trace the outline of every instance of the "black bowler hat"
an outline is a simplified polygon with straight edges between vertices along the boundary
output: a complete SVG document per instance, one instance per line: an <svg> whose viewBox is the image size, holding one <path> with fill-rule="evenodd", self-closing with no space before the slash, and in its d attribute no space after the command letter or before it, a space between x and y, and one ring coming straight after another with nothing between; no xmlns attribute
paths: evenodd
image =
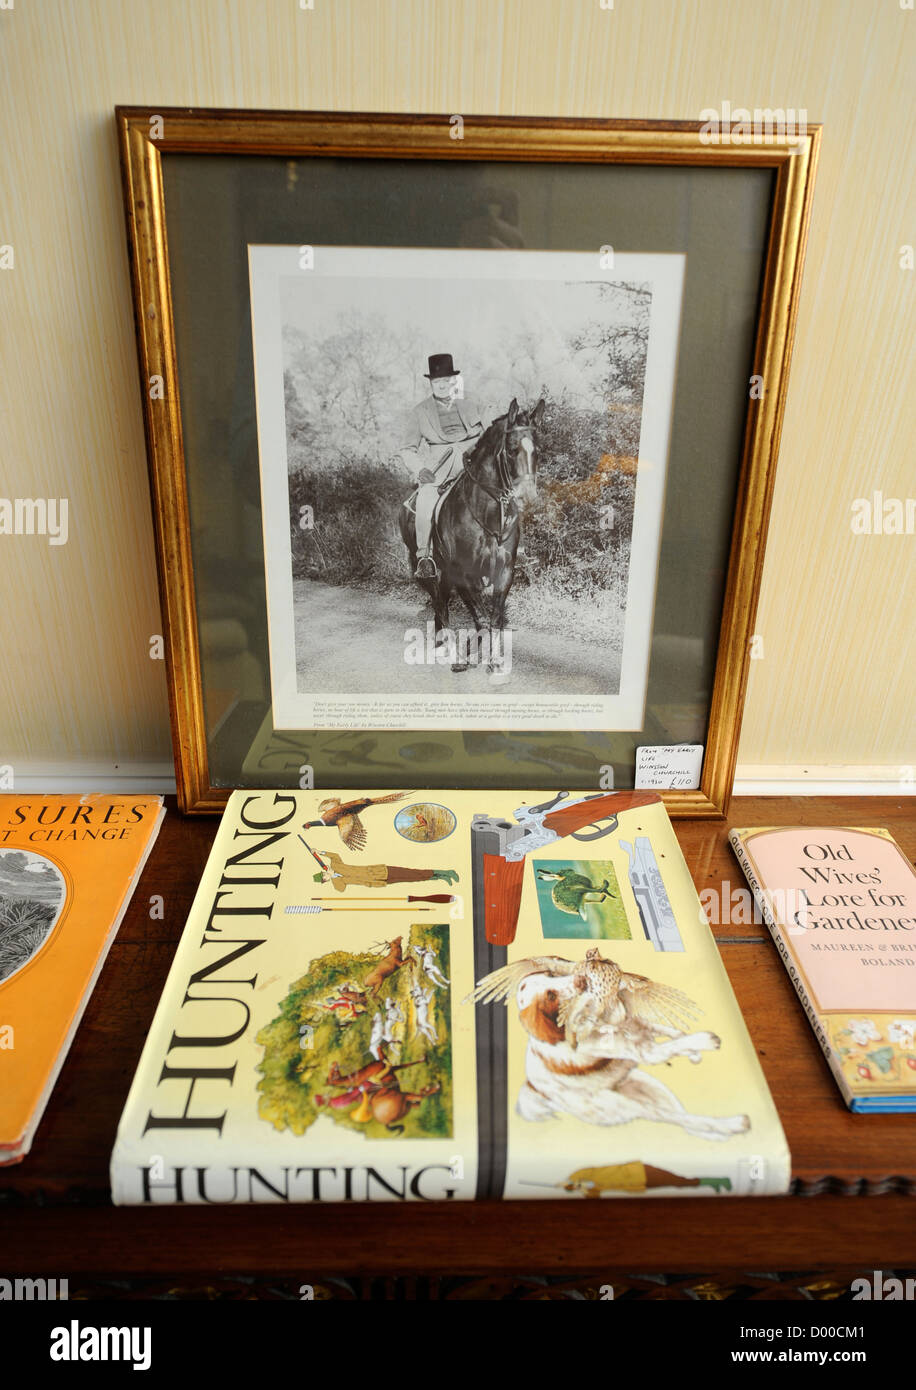
<svg viewBox="0 0 916 1390"><path fill-rule="evenodd" d="M428 362L429 371L425 374L428 379L432 379L451 376L460 374L458 370L454 365L451 353L429 355Z"/></svg>

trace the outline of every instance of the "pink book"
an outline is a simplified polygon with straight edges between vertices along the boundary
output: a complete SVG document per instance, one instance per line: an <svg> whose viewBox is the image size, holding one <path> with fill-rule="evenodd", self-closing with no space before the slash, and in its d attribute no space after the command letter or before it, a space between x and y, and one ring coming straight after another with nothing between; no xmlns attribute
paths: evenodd
<svg viewBox="0 0 916 1390"><path fill-rule="evenodd" d="M916 1111L916 872L890 834L882 828L765 827L731 830L728 836L847 1105L855 1112Z"/></svg>

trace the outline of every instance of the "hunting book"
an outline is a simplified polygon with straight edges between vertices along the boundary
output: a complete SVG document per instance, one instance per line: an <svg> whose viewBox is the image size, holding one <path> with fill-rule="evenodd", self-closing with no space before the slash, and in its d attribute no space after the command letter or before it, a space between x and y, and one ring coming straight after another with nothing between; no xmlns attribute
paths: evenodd
<svg viewBox="0 0 916 1390"><path fill-rule="evenodd" d="M848 1108L855 1112L916 1111L916 877L912 866L887 830L831 827L764 827L731 830L729 839Z"/></svg>
<svg viewBox="0 0 916 1390"><path fill-rule="evenodd" d="M115 1203L284 1202L758 1194L787 1191L790 1158L778 1117L663 803L655 793L578 795L484 790L373 793L243 791L231 795L122 1114L110 1170Z"/></svg>
<svg viewBox="0 0 916 1390"><path fill-rule="evenodd" d="M27 1153L51 1091L147 857L155 841L164 812L161 797L93 795L52 796L0 795L0 1164L18 1161Z"/></svg>

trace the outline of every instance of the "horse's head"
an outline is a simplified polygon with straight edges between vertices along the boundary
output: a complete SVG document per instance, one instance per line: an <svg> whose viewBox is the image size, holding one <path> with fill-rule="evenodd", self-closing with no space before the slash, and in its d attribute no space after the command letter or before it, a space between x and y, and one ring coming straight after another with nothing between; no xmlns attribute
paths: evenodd
<svg viewBox="0 0 916 1390"><path fill-rule="evenodd" d="M517 399L513 398L506 416L504 437L500 450L500 462L504 467L508 484L520 502L532 503L536 498L536 482L537 456L536 433L542 421L546 403L542 397L531 412L520 409Z"/></svg>

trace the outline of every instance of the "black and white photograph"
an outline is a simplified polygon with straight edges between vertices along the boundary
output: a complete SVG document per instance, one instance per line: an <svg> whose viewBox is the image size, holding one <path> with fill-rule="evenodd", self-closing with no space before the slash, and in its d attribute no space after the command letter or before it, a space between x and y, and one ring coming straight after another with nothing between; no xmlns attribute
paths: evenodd
<svg viewBox="0 0 916 1390"><path fill-rule="evenodd" d="M657 569L685 258L681 255L429 250L303 246L250 246L249 251L274 726L278 728L446 728L461 725L622 730L642 727Z"/></svg>
<svg viewBox="0 0 916 1390"><path fill-rule="evenodd" d="M20 972L43 948L59 918L66 896L64 879L57 867L42 855L26 850L0 849L0 986Z"/></svg>

